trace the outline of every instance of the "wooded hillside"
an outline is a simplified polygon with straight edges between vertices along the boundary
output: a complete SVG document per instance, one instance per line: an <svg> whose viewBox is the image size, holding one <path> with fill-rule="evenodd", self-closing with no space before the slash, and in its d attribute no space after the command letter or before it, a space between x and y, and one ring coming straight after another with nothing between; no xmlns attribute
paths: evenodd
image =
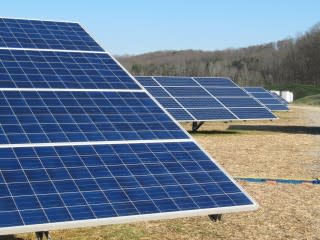
<svg viewBox="0 0 320 240"><path fill-rule="evenodd" d="M189 76L227 76L233 79L242 86L253 86L257 85L268 86L277 86L291 84L300 84L316 86L320 87L320 22L299 38L282 40L277 42L237 49L228 49L221 51L199 51L195 50L173 51L163 51L155 52L134 56L119 56L118 59L133 75L166 75Z"/></svg>

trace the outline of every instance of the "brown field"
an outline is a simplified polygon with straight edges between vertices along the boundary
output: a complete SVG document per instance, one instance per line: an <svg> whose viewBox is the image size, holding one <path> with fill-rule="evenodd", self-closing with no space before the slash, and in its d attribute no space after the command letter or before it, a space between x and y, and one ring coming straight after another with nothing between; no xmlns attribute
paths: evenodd
<svg viewBox="0 0 320 240"><path fill-rule="evenodd" d="M224 215L222 221L213 223L206 217L198 217L131 224L115 225L91 228L56 231L51 233L53 239L71 239L76 240L97 239L202 239L320 239L320 185L303 184L299 185L264 183L255 183L239 182L255 198L260 205L259 210L251 212L231 214ZM280 120L272 121L236 123L205 123L198 133L192 134L196 139L233 177L257 177L303 179L312 179L320 177L320 107L314 107L292 106L292 111L278 114ZM0 239L34 239L33 234L24 234L19 236ZM190 129L190 124L184 124L185 128Z"/></svg>

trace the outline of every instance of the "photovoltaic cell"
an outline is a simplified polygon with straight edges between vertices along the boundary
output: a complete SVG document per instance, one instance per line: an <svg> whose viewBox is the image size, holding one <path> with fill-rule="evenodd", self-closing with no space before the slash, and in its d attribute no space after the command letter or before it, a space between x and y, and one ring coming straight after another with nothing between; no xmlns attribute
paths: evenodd
<svg viewBox="0 0 320 240"><path fill-rule="evenodd" d="M160 87L160 85L151 77L142 77L136 76L138 77L135 77L140 83L141 84L145 87Z"/></svg>
<svg viewBox="0 0 320 240"><path fill-rule="evenodd" d="M231 80L227 78L217 77L212 78L208 77L197 77L195 78L198 83L203 86L210 87L237 87L237 85Z"/></svg>
<svg viewBox="0 0 320 240"><path fill-rule="evenodd" d="M283 98L277 94L273 92L269 91L271 92L269 93L281 102L286 105L290 104L288 103L290 102L288 102Z"/></svg>
<svg viewBox="0 0 320 240"><path fill-rule="evenodd" d="M169 108L171 109L167 109L170 114L176 119L187 120L195 120L190 113L189 113L185 110L181 108Z"/></svg>
<svg viewBox="0 0 320 240"><path fill-rule="evenodd" d="M173 78L163 77L156 77L157 82L162 86L170 87L175 86L182 86L180 87L189 86L198 86L198 84L190 78L188 77L177 77Z"/></svg>
<svg viewBox="0 0 320 240"><path fill-rule="evenodd" d="M261 87L245 87L245 90L249 93L256 98L269 109L272 111L288 111L289 109L286 103L280 100L279 97L278 97L274 95L270 92Z"/></svg>
<svg viewBox="0 0 320 240"><path fill-rule="evenodd" d="M0 199L0 227L63 222L145 214L219 208L224 207L253 205L252 201L223 173L219 169L193 142L184 143L158 143L78 146L32 147L0 149L0 159L1 175L5 178L5 183L0 183L1 194Z"/></svg>
<svg viewBox="0 0 320 240"><path fill-rule="evenodd" d="M97 51L104 51L81 26L77 23L56 22L48 21L13 19L0 18L0 47L9 48L26 48L45 49L68 50Z"/></svg>

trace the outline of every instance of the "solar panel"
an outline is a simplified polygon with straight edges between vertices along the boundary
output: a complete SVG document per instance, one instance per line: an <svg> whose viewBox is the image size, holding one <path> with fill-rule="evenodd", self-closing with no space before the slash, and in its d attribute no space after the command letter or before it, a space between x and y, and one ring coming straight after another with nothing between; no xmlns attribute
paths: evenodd
<svg viewBox="0 0 320 240"><path fill-rule="evenodd" d="M83 28L77 23L65 22L43 21L34 20L12 19L0 18L0 48L24 48L47 49L79 50L86 51L104 51Z"/></svg>
<svg viewBox="0 0 320 240"><path fill-rule="evenodd" d="M33 45L39 49L27 50L23 44L16 45L23 40L17 38L14 45L10 45L11 40L5 39L7 49L0 50L0 103L0 235L119 223L188 216L218 214L235 211L254 210L258 206L245 191L206 153L193 140L139 84L108 53L97 53L95 48L76 51L69 46L79 47L77 41L68 42L60 41L63 50L58 51L42 49L42 45ZM66 39L72 33L59 27L70 24L37 21L1 19L1 23L11 27L1 27L1 36L26 29L28 38L38 38L49 42L45 31L36 36L32 33L40 29L51 30L53 35L58 33L54 30L58 29ZM181 108L173 108L172 115L189 118L190 113ZM170 97L167 91L156 85L151 85L154 91ZM175 101L166 100L162 103L171 106L182 105ZM185 97L182 104L191 104ZM92 47L97 43L86 43Z"/></svg>
<svg viewBox="0 0 320 240"><path fill-rule="evenodd" d="M100 141L163 139L186 138L185 134L144 92L89 92L79 91L75 92L71 91L0 91L0 102L2 103L0 107L0 143L5 144L10 144L60 142Z"/></svg>
<svg viewBox="0 0 320 240"><path fill-rule="evenodd" d="M141 89L116 62L106 53L80 52L64 52L28 50L23 50L1 49L0 52L0 88L57 88L108 89L112 88L119 89Z"/></svg>
<svg viewBox="0 0 320 240"><path fill-rule="evenodd" d="M269 91L271 95L272 95L283 103L283 104L287 105L290 103L288 102L283 98L277 94L273 92Z"/></svg>
<svg viewBox="0 0 320 240"><path fill-rule="evenodd" d="M217 121L240 120L276 119L276 117L263 105L243 89L238 86L231 80L227 78L217 77L164 77L138 76L136 78L177 121Z"/></svg>
<svg viewBox="0 0 320 240"><path fill-rule="evenodd" d="M245 90L249 93L256 98L269 109L272 111L288 111L289 109L286 103L285 103L279 99L280 98L274 95L270 92L261 87L245 87Z"/></svg>

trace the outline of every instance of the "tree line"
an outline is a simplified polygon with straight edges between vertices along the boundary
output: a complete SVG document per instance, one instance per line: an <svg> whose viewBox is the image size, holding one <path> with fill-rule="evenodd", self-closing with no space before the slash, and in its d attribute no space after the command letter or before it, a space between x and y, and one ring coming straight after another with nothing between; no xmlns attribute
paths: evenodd
<svg viewBox="0 0 320 240"><path fill-rule="evenodd" d="M320 86L320 23L317 24L304 34L296 38L287 39L266 44L237 49L228 49L220 51L199 51L195 50L173 51L161 51L132 56L119 56L118 60L134 75L189 76L226 76L231 78L243 86L270 85L293 84L303 84L307 85Z"/></svg>

